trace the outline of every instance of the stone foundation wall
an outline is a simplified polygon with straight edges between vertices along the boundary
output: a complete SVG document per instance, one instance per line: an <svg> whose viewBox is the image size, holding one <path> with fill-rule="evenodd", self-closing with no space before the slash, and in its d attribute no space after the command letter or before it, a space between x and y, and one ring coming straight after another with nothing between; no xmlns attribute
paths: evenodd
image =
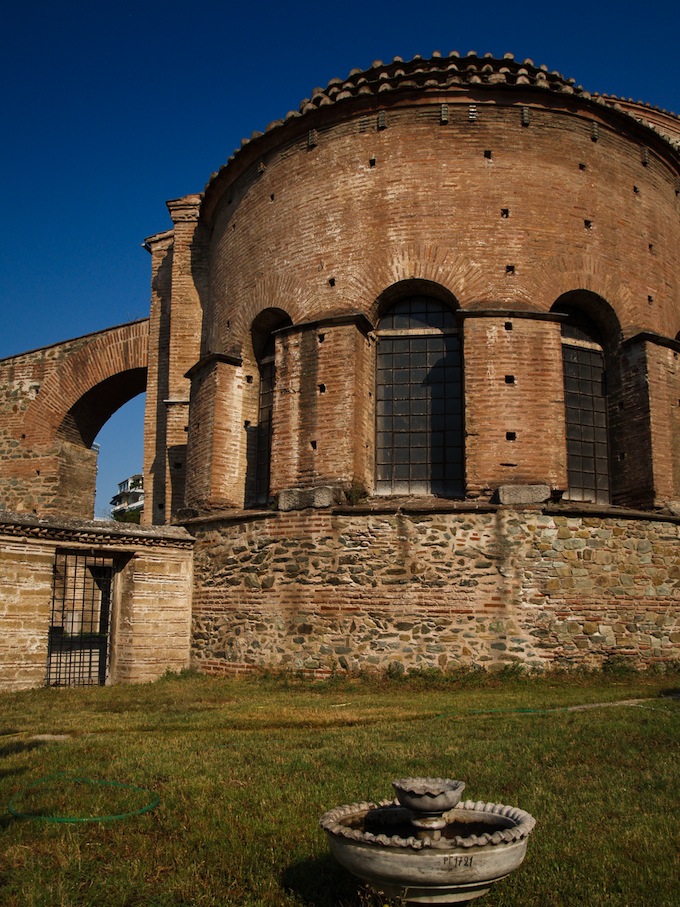
<svg viewBox="0 0 680 907"><path fill-rule="evenodd" d="M439 668L443 670L476 665L494 670L516 662L534 668L599 666L613 656L624 656L637 666L680 658L680 520L612 512L577 512L556 507L517 509L509 507L442 504L435 509L380 505L283 514L247 515L192 526L197 536L191 663L202 671L244 671L260 666L327 672L335 670Z"/></svg>

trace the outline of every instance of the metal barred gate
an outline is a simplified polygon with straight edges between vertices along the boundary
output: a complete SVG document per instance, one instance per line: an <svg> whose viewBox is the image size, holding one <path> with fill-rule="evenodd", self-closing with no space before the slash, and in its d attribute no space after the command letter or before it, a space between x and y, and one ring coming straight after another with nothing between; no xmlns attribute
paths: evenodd
<svg viewBox="0 0 680 907"><path fill-rule="evenodd" d="M109 644L113 581L115 571L113 558L83 552L59 551L55 554L52 602L48 645L47 686L69 686L105 684L109 663Z"/></svg>

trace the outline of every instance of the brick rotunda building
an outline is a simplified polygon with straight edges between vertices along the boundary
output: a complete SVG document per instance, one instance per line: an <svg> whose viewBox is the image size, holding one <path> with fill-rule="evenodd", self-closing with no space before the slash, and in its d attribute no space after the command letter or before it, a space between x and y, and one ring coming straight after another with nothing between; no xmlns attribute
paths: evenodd
<svg viewBox="0 0 680 907"><path fill-rule="evenodd" d="M645 665L680 657L680 341L680 119L647 104L596 95L532 62L453 54L375 64L315 90L298 108L245 141L201 193L168 203L174 229L148 238L153 270L145 436L145 523L182 525L194 540L191 616L191 663L204 671L240 671L261 665L314 671L424 668L598 665L615 656Z"/></svg>

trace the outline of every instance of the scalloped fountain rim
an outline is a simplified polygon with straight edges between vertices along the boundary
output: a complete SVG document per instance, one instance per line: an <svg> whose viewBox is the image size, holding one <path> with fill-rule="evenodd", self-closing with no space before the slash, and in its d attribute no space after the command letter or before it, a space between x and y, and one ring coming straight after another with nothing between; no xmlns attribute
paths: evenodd
<svg viewBox="0 0 680 907"><path fill-rule="evenodd" d="M391 782L400 804L416 813L442 813L455 807L459 802L466 786L465 782L447 778L425 777L407 777Z"/></svg>
<svg viewBox="0 0 680 907"><path fill-rule="evenodd" d="M413 836L405 838L398 835L375 834L343 825L341 820L364 815L371 810L393 806L403 810L407 814L411 812L400 805L396 799L377 802L360 802L337 807L325 813L320 820L321 827L328 833L359 843L373 843L386 847L397 848L449 850L458 847L466 848L481 847L489 845L511 844L528 837L537 822L529 813L516 807L496 803L468 800L442 814L447 821L455 820L455 814L461 811L480 812L506 818L514 823L512 827L480 835L457 836L435 840L431 838L420 839Z"/></svg>

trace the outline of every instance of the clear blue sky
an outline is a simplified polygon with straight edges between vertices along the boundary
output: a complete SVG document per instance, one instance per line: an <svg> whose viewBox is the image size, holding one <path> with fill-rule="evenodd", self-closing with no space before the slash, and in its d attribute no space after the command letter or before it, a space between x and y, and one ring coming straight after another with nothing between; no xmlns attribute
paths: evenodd
<svg viewBox="0 0 680 907"><path fill-rule="evenodd" d="M171 227L164 201L202 190L211 172L219 168L242 139L293 109L317 86L381 59L471 50L502 56L506 51L574 78L588 90L631 97L680 113L680 83L677 78L680 7L677 3L592 2L585 5L489 2L432 4L427 7L399 0L390 3L232 2L158 2L41 0L7 5L2 15L3 51L0 57L3 137L0 147L2 222L0 246L0 358L147 315L149 302L149 255L140 247L144 237ZM101 432L99 516L104 512L118 481L141 469L141 400L122 409Z"/></svg>

